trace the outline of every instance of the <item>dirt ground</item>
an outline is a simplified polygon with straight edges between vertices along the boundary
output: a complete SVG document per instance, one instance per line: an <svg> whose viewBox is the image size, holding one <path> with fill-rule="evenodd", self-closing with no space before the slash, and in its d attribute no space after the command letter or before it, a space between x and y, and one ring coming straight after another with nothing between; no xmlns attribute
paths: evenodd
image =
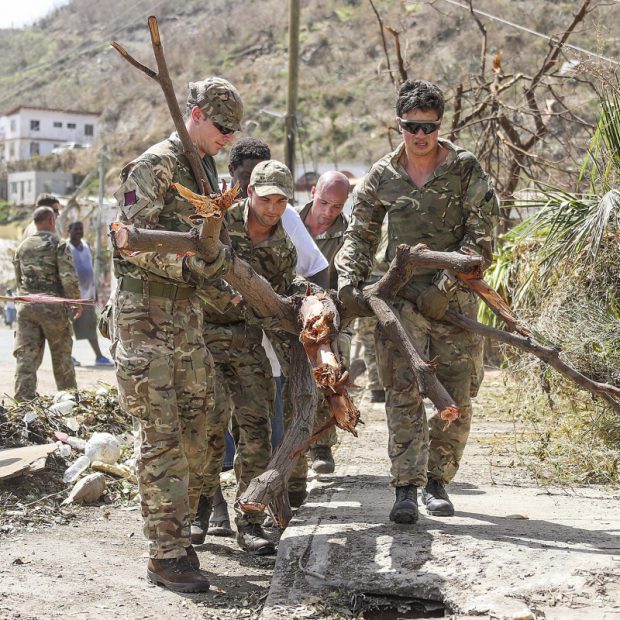
<svg viewBox="0 0 620 620"><path fill-rule="evenodd" d="M103 620L122 617L128 619L177 617L218 619L259 618L268 595L276 557L257 558L241 552L233 538L208 537L205 545L197 548L202 567L211 575L212 591L203 595L177 595L149 584L144 577L147 559L137 500L128 494L124 497L113 493L114 502L85 507L67 507L51 511L46 507L50 501L44 494L67 493L63 487L46 486L45 477L53 477L54 462L52 458L49 471L12 481L18 501L0 508L0 617L9 619L92 618ZM476 403L474 430L456 488L457 497L479 484L522 493L523 501L511 511L525 515L536 512L537 497L551 491L536 488L536 483L520 465L511 440L514 436L511 423L503 417L501 376L491 372ZM586 595L600 598L591 610L617 609L620 619L620 594L616 584L620 582L620 543L606 530L607 557L611 567L589 576L591 583ZM365 434L352 462L340 463L352 482L368 468L381 469L386 458L384 440L376 441L370 432ZM349 618L357 616L346 606L347 592L341 591L336 605L315 605L296 614L286 612L280 617ZM79 387L93 386L99 381L113 383L113 372L107 369L78 368ZM576 493L588 495L607 510L617 512L618 496L608 490L590 488ZM383 408L358 395L362 416L381 429L383 424ZM527 536L553 545L553 532L545 522L531 522ZM614 521L594 524L586 514L579 516L582 533L609 528ZM457 549L457 539L445 530L434 535L446 540L432 548L438 553L445 553L452 543ZM0 378L5 387L12 376L8 355L0 363ZM54 391L48 372L42 370L42 391ZM232 480L224 478L224 490L229 503L233 495ZM310 502L300 513L302 521L312 514L314 504ZM502 499L492 489L487 491L489 506ZM587 599L575 598L575 608L589 609ZM547 603L553 604L554 588L549 585ZM277 543L281 533L273 531L268 535ZM505 540L509 535L500 527L497 536ZM23 488L33 488L31 495L25 499ZM558 492L567 496L576 491L569 489ZM471 562L479 560L472 551ZM524 565L515 563L520 572Z"/></svg>

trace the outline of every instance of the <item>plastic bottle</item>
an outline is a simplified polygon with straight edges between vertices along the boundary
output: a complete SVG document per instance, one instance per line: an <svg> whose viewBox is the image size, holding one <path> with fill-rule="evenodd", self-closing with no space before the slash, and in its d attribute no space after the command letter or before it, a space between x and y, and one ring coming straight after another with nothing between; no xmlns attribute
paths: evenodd
<svg viewBox="0 0 620 620"><path fill-rule="evenodd" d="M63 476L63 481L68 484L78 478L80 474L90 466L91 462L89 457L85 455L82 455L66 470Z"/></svg>

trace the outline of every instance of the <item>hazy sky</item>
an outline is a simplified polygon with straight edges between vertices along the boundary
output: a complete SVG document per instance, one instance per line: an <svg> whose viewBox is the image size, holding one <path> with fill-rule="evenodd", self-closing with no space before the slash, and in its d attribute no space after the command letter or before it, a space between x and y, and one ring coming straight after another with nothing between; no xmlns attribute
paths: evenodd
<svg viewBox="0 0 620 620"><path fill-rule="evenodd" d="M69 0L0 0L0 28L4 28L19 27L30 24L36 20L44 16L53 9L69 2Z"/></svg>

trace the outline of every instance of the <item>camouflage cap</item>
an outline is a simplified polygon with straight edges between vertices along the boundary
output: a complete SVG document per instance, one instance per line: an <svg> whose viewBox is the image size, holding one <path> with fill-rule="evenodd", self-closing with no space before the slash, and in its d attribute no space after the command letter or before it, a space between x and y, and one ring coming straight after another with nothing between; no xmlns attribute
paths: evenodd
<svg viewBox="0 0 620 620"><path fill-rule="evenodd" d="M293 179L290 170L281 162L274 160L267 160L259 163L255 166L252 172L249 184L257 195L264 196L279 194L291 199L293 196Z"/></svg>
<svg viewBox="0 0 620 620"><path fill-rule="evenodd" d="M234 131L240 130L240 125L243 115L243 106L240 95L234 86L225 79L217 77L210 77L201 81L189 83L189 93L187 102L188 106L198 105L206 116L225 127Z"/></svg>

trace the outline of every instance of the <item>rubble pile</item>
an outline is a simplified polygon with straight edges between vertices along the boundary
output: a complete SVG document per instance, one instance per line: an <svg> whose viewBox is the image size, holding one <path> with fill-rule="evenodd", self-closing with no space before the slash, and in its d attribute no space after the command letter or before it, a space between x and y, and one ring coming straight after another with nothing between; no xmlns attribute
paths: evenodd
<svg viewBox="0 0 620 620"><path fill-rule="evenodd" d="M95 390L83 390L57 393L54 397L44 396L27 403L3 402L0 408L0 537L24 528L46 527L66 523L77 515L75 505L85 503L133 503L137 493L132 458L133 447L132 420L120 410L116 389L106 384Z"/></svg>
<svg viewBox="0 0 620 620"><path fill-rule="evenodd" d="M54 396L42 396L28 403L3 402L0 408L0 449L46 443L54 440L54 432L59 431L65 432L72 436L87 439L95 432L108 432L118 437L132 432L132 419L122 412L119 406L116 388L107 385L103 385L96 390L81 390L73 392L60 392Z"/></svg>

